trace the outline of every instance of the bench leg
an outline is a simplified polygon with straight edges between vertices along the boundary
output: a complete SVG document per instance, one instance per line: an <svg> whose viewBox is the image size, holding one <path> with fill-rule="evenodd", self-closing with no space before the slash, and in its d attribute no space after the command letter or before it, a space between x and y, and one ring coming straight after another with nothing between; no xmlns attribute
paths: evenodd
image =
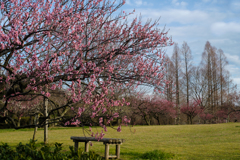
<svg viewBox="0 0 240 160"><path fill-rule="evenodd" d="M86 142L85 143L85 152L89 152L89 141L88 141Z"/></svg>
<svg viewBox="0 0 240 160"><path fill-rule="evenodd" d="M78 149L78 143L79 142L75 141L75 150L77 153Z"/></svg>
<svg viewBox="0 0 240 160"><path fill-rule="evenodd" d="M109 144L105 143L105 160L108 160L109 158Z"/></svg>
<svg viewBox="0 0 240 160"><path fill-rule="evenodd" d="M120 144L117 144L116 147L116 154L118 160L120 157Z"/></svg>

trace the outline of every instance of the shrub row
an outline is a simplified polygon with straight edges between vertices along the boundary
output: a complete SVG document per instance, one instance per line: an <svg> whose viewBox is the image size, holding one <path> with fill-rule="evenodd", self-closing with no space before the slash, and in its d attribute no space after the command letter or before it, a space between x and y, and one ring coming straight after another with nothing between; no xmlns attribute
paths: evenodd
<svg viewBox="0 0 240 160"><path fill-rule="evenodd" d="M104 158L97 154L93 151L88 152L88 153L84 152L81 148L76 152L75 151L73 147L74 146L70 146L70 151L66 151L66 152L62 151L62 143L57 143L53 146L41 144L36 144L35 141L30 140L30 143L24 145L20 142L17 146L15 151L7 143L3 143L0 147L0 159L3 160L101 160Z"/></svg>
<svg viewBox="0 0 240 160"><path fill-rule="evenodd" d="M82 148L81 148L76 152L73 147L74 146L69 146L70 151L62 151L62 143L55 143L53 147L53 145L38 144L34 141L30 140L30 142L24 145L20 142L17 146L15 150L6 143L2 143L0 146L0 159L3 160L100 160L104 159L104 158L94 152L95 151L84 152ZM162 151L158 150L154 150L154 151L147 152L143 154L138 153L138 154L133 155L135 159L141 159L160 160L164 160L171 159L175 157L174 154L170 153L166 153Z"/></svg>

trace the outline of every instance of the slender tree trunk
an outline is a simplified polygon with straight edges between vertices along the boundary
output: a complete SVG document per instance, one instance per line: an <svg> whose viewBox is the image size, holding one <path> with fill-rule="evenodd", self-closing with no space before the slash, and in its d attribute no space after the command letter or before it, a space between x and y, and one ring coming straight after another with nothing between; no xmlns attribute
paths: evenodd
<svg viewBox="0 0 240 160"><path fill-rule="evenodd" d="M48 142L48 117L47 119L48 115L48 98L44 98L44 115L46 119L45 118L44 131L44 143L47 144ZM45 92L48 92L48 89L46 88Z"/></svg>
<svg viewBox="0 0 240 160"><path fill-rule="evenodd" d="M3 113L5 118L6 115L7 117L8 115L8 110L5 110ZM8 124L8 122L9 121L5 120L5 124Z"/></svg>
<svg viewBox="0 0 240 160"><path fill-rule="evenodd" d="M221 85L220 83L221 89L220 97L222 99L220 100L221 102L221 107L223 103L223 83L222 70L222 59L220 62L220 68L221 66L220 71L220 81ZM221 54L219 55L221 56ZM221 59L221 57L219 58Z"/></svg>
<svg viewBox="0 0 240 160"><path fill-rule="evenodd" d="M187 104L189 104L189 86L190 76L191 72L190 74L192 57L190 48L186 42L183 42L182 49L181 47L181 52L183 56L183 58L185 65L185 70L186 86L186 93L187 91L186 98Z"/></svg>
<svg viewBox="0 0 240 160"><path fill-rule="evenodd" d="M186 88L187 92L187 106L189 103L189 78L188 67L187 60L185 60L186 69L185 73L186 71L186 76L187 86L186 84L187 90Z"/></svg>
<svg viewBox="0 0 240 160"><path fill-rule="evenodd" d="M180 113L179 98L179 78L178 67L179 67L178 63L178 59L177 56L178 58L178 53L176 53L175 65L176 69L175 77L176 79L176 100L177 114L177 122L178 126L180 122L179 123L180 119Z"/></svg>
<svg viewBox="0 0 240 160"><path fill-rule="evenodd" d="M39 115L40 114L36 114L34 118L34 123L35 127L34 128L33 141L35 140L36 135L38 127Z"/></svg>
<svg viewBox="0 0 240 160"><path fill-rule="evenodd" d="M191 116L189 116L190 122L190 124L193 124L193 117Z"/></svg>
<svg viewBox="0 0 240 160"><path fill-rule="evenodd" d="M229 108L228 106L228 111L227 122L230 122L230 113Z"/></svg>
<svg viewBox="0 0 240 160"><path fill-rule="evenodd" d="M117 125L119 126L121 123L121 119L119 118L117 118Z"/></svg>
<svg viewBox="0 0 240 160"><path fill-rule="evenodd" d="M173 85L173 81L171 79L170 86L170 101L172 102L173 101L172 90L173 86L171 85Z"/></svg>
<svg viewBox="0 0 240 160"><path fill-rule="evenodd" d="M21 117L18 118L17 127L21 127L20 126Z"/></svg>
<svg viewBox="0 0 240 160"><path fill-rule="evenodd" d="M144 119L147 125L151 125L151 123L150 119L147 118L147 115L144 115Z"/></svg>
<svg viewBox="0 0 240 160"><path fill-rule="evenodd" d="M161 121L159 116L157 119L159 125L161 125Z"/></svg>
<svg viewBox="0 0 240 160"><path fill-rule="evenodd" d="M207 102L207 106L209 110L211 107L211 84L210 86L211 82L211 77L210 79L211 75L211 71L210 67L211 69L210 65L211 67L210 58L210 53L206 53L208 54L208 57L207 62L208 60L207 64L208 62L207 69L207 73L208 87L208 95L207 98L208 96Z"/></svg>

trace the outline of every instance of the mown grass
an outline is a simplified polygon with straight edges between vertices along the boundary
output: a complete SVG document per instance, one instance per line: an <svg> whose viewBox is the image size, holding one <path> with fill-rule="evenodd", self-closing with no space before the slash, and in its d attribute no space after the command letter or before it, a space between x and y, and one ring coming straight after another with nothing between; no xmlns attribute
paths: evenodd
<svg viewBox="0 0 240 160"><path fill-rule="evenodd" d="M175 154L175 159L204 160L204 159L211 160L240 160L240 123L226 123L224 124L196 125L178 125L156 126L135 126L131 128L127 127L123 127L120 133L115 130L109 128L105 136L107 138L122 138L127 140L121 147L121 159L136 159L142 155L143 153L155 150L160 150L165 152ZM71 136L84 136L82 128L50 128L49 133L49 143L60 142L58 143L63 143L65 149L67 149L69 145L73 145L73 143L70 139ZM33 132L33 129L24 129L20 130L8 129L0 130L0 142L7 143L12 146L16 146L20 142L27 143L32 136ZM102 155L104 154L104 144L97 142L93 142L93 146L89 149L93 150ZM39 130L36 136L39 142L43 142L43 130ZM114 153L115 149L115 146L110 146L110 153ZM130 129L133 131L135 128L135 133L131 132ZM101 128L97 128L98 131L101 131ZM82 143L79 147L83 147Z"/></svg>

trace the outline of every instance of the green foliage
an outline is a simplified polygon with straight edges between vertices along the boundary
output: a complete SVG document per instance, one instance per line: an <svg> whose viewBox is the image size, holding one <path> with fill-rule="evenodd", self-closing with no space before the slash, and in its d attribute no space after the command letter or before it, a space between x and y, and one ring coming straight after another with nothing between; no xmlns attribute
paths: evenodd
<svg viewBox="0 0 240 160"><path fill-rule="evenodd" d="M36 144L36 141L29 140L31 141L28 144L24 145L20 142L17 146L15 152L7 143L3 143L0 147L0 159L3 160L102 160L103 158L99 155L94 152L95 151L91 151L88 153L84 152L81 148L76 152L72 146L69 147L71 151L63 152L62 149L62 143L55 143L54 147L50 145L38 144Z"/></svg>
<svg viewBox="0 0 240 160"><path fill-rule="evenodd" d="M166 153L162 151L158 150L154 150L154 151L147 152L143 154L142 154L141 158L143 159L158 160L165 160L174 158L174 154L170 153Z"/></svg>
<svg viewBox="0 0 240 160"><path fill-rule="evenodd" d="M17 153L6 143L2 143L2 145L0 145L0 159L5 160L13 160L17 159L14 157L17 157Z"/></svg>
<svg viewBox="0 0 240 160"><path fill-rule="evenodd" d="M82 148L79 148L78 152L76 152L75 153L74 148L73 146L69 146L71 154L70 155L75 158L78 158L73 160L101 160L104 158L102 157L94 152L95 151L84 152Z"/></svg>

